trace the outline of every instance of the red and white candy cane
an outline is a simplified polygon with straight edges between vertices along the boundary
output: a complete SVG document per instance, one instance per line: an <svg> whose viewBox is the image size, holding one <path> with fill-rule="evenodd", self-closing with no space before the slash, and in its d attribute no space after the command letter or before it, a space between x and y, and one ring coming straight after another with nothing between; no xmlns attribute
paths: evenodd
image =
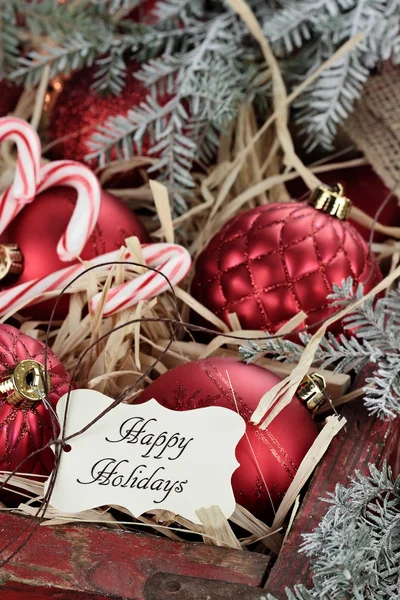
<svg viewBox="0 0 400 600"><path fill-rule="evenodd" d="M0 293L0 316L10 315L28 305L36 304L50 297L55 297L75 277L86 270L87 266L78 263L42 278L21 284ZM168 281L159 273L148 271L121 285L109 290L104 308L103 315L108 316L119 311L132 307L141 300L149 299L169 289ZM191 266L191 259L187 250L181 246L175 244L161 243L143 245L142 250L147 265L156 268L167 277L171 285L176 285L186 276ZM102 264L114 261L128 261L133 259L128 249L122 259L118 250L97 257L91 260L89 266ZM100 292L91 299L90 307L93 312L96 308L101 298ZM85 285L80 285L78 281L67 293L75 292L85 289ZM113 265L108 265L97 269L105 277ZM125 265L127 271L134 272L134 266Z"/></svg>
<svg viewBox="0 0 400 600"><path fill-rule="evenodd" d="M150 271L144 273L132 280L110 289L107 295L103 311L103 316L108 316L135 305L140 301L152 298L169 289L168 279L171 285L176 285L186 276L191 266L191 258L189 252L182 246L174 244L155 243L143 246L143 255L148 266L155 268L161 273ZM102 297L101 292L93 297L90 304L92 310L95 310Z"/></svg>
<svg viewBox="0 0 400 600"><path fill-rule="evenodd" d="M0 142L7 140L16 141L18 153L16 170L13 183L0 197L0 235L27 203L32 202L38 193L55 186L69 185L77 190L77 200L73 213L66 230L58 244L57 251L60 259L67 262L72 260L80 255L96 224L99 215L101 203L101 187L97 178L89 168L77 162L71 161L56 161L40 166L41 148L39 137L30 124L23 120L12 117L0 118Z"/></svg>
<svg viewBox="0 0 400 600"><path fill-rule="evenodd" d="M72 260L80 255L92 232L98 220L101 204L101 187L99 181L92 171L83 164L73 161L55 161L42 166L40 172L40 181L36 194L55 186L72 186L77 192L77 198L74 210L66 229L57 246L57 252L60 259L67 262Z"/></svg>
<svg viewBox="0 0 400 600"><path fill-rule="evenodd" d="M17 146L17 164L13 182L9 188L0 195L0 234L4 231L7 226L21 209L34 198L36 194L36 190L39 179L41 152L41 147L39 138L36 132L26 121L13 117L4 117L0 119L0 143L9 140L14 141Z"/></svg>

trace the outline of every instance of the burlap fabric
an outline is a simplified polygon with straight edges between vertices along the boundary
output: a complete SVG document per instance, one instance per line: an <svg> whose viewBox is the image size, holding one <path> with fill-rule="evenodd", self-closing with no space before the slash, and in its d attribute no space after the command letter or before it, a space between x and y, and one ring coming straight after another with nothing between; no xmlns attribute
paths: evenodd
<svg viewBox="0 0 400 600"><path fill-rule="evenodd" d="M362 98L357 104L353 113L345 125L346 132L372 165L374 169L388 187L400 198L400 67L386 63L378 73L370 77L365 87Z"/></svg>

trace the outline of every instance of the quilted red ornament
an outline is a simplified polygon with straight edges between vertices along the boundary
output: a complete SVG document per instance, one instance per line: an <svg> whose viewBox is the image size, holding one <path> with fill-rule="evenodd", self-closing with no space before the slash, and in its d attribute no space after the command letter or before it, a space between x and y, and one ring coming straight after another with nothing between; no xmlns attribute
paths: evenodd
<svg viewBox="0 0 400 600"><path fill-rule="evenodd" d="M271 521L276 510L294 477L301 462L317 435L317 430L310 414L296 395L291 402L272 422L266 430L262 430L257 426L250 423L250 419L262 396L280 381L279 377L264 368L254 365L248 365L232 359L220 358L210 358L190 362L177 367L165 373L152 383L139 397L139 403L155 398L162 405L173 410L187 410L211 406L218 406L236 410L236 405L227 376L228 372L240 414L246 422L247 437L243 436L236 449L236 457L241 466L233 474L232 485L236 501L257 517L267 522Z"/></svg>
<svg viewBox="0 0 400 600"><path fill-rule="evenodd" d="M307 314L306 324L311 326L327 319L336 309L331 307L327 298L332 291L333 284L339 284L351 275L356 285L363 282L366 293L382 279L379 268L371 256L366 242L351 224L303 202L284 202L264 205L237 215L216 234L198 258L192 288L193 296L219 317L229 324L228 313L237 313L243 329L261 329L274 333L301 310ZM326 194L335 201L346 198L330 189ZM340 332L340 324L335 324L331 330Z"/></svg>
<svg viewBox="0 0 400 600"><path fill-rule="evenodd" d="M16 243L23 256L23 272L12 282L15 286L49 274L73 264L78 261L64 262L59 259L56 249L58 242L64 233L69 222L76 202L77 192L71 187L62 186L52 188L41 193L16 216L0 237L0 243ZM119 249L127 237L137 236L142 243L148 241L148 237L138 217L119 199L103 190L99 217L93 232L80 255L83 260L89 260L99 255ZM25 313L38 319L49 319L55 300L46 301L25 309ZM60 304L55 318L64 318L68 312L69 300L67 296ZM9 283L1 289L11 287Z"/></svg>
<svg viewBox="0 0 400 600"><path fill-rule="evenodd" d="M7 470L12 471L18 467L18 472L36 474L47 474L51 472L55 454L48 448L28 459L19 467L20 463L33 452L45 446L53 436L52 424L49 410L42 401L33 402L30 407L24 407L22 403L11 404L10 393L3 390L6 382L2 381L0 397L0 470ZM21 332L12 326L0 325L0 379L4 381L5 372L9 369L15 368L21 361L32 360L43 365L45 348L43 343ZM48 400L54 409L61 396L68 392L70 377L63 365L49 348L47 354L47 370L50 380Z"/></svg>

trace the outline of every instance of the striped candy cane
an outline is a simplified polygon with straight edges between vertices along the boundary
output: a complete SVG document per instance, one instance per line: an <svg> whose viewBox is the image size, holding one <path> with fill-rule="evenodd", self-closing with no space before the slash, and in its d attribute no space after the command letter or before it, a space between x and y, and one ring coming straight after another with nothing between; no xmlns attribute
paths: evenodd
<svg viewBox="0 0 400 600"><path fill-rule="evenodd" d="M0 196L0 235L26 204L33 201L37 194L54 186L70 186L77 190L77 202L68 226L57 246L57 252L61 260L68 262L80 255L95 226L99 216L101 201L101 187L99 181L89 168L77 162L71 161L55 161L40 167L41 149L39 137L33 128L25 121L12 117L0 118L0 142L7 140L16 141L18 152L17 165L13 184Z"/></svg>
<svg viewBox="0 0 400 600"><path fill-rule="evenodd" d="M153 271L149 271L121 285L110 289L103 310L103 315L108 316L137 304L141 300L146 300L156 296L170 288L168 282L162 275L166 276L172 285L179 283L187 274L191 266L191 257L187 250L180 245L156 243L143 246L143 254L147 265L158 269L163 275ZM92 310L95 310L102 297L101 292L93 297L90 304Z"/></svg>
<svg viewBox="0 0 400 600"><path fill-rule="evenodd" d="M41 167L40 174L40 182L36 194L55 186L72 186L77 192L77 200L73 213L65 231L57 246L57 252L60 259L66 262L70 261L80 255L94 228L98 219L101 205L101 187L97 178L89 168L80 163L73 161L53 161Z"/></svg>
<svg viewBox="0 0 400 600"><path fill-rule="evenodd" d="M0 293L0 316L9 315L28 305L36 304L51 296L56 296L72 279L86 270L87 266L78 263L42 278L21 284ZM169 285L161 274L150 271L138 276L134 279L110 290L107 296L103 314L106 316L135 305L141 300L149 299L168 289ZM187 274L191 265L191 258L186 249L176 244L159 243L143 245L143 254L147 264L157 269L166 276L172 285L177 285ZM90 266L119 260L128 261L133 259L128 249L123 258L120 258L120 252L116 251L101 255L90 261ZM102 294L96 294L89 303L92 311L96 310ZM78 283L67 292L70 293L85 289L85 284ZM98 269L105 278L113 265L107 265ZM134 274L134 267L126 266L126 270Z"/></svg>
<svg viewBox="0 0 400 600"><path fill-rule="evenodd" d="M16 142L18 152L16 169L12 185L4 192L0 196L0 234L4 231L7 226L23 207L34 199L39 176L40 167L41 149L40 141L36 132L26 121L13 117L4 117L0 119L0 143L9 140Z"/></svg>

